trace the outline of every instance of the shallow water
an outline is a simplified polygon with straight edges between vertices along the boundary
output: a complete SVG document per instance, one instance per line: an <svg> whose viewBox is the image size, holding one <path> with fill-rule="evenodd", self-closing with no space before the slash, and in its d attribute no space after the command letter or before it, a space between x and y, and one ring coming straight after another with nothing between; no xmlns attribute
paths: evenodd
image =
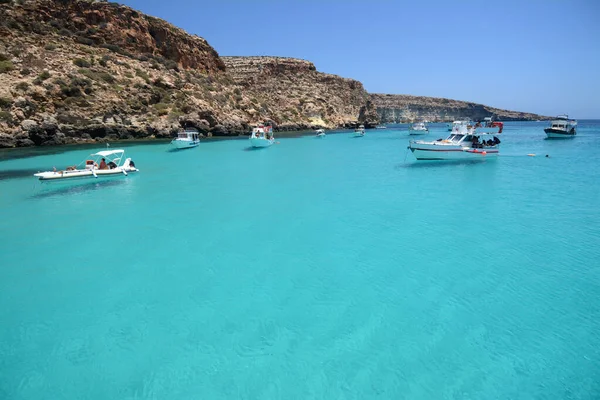
<svg viewBox="0 0 600 400"><path fill-rule="evenodd" d="M0 160L0 398L15 399L176 399L191 398L332 399L399 398L414 399L592 399L600 397L600 246L600 162L598 158L600 121L580 121L577 138L565 140L544 140L543 123L505 123L500 158L478 162L416 162L409 152L406 125L384 130L369 130L364 138L351 138L348 131L323 137L279 138L279 144L267 149L249 150L247 140L218 141L180 152L169 152L166 143L126 147L141 173L115 180L56 186L39 185L31 174L41 169L61 168L87 158L91 148L57 148L54 154ZM432 124L431 139L447 135L444 124Z"/></svg>

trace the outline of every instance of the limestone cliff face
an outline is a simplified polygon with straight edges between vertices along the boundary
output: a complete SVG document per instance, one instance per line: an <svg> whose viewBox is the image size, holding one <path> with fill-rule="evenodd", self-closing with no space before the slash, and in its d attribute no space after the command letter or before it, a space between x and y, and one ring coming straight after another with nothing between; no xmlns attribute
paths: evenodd
<svg viewBox="0 0 600 400"><path fill-rule="evenodd" d="M370 128L374 127L379 124L381 119L379 115L375 106L371 100L367 100L366 104L361 107L359 114L359 122L365 126L366 128Z"/></svg>
<svg viewBox="0 0 600 400"><path fill-rule="evenodd" d="M304 60L276 57L221 57L204 39L191 35L159 19L144 15L130 8L110 3L73 0L23 0L0 3L0 147L65 144L76 142L171 136L183 126L195 126L206 135L231 135L248 134L253 124L270 119L279 130L289 130L354 125L369 96L360 82L318 72L313 64Z"/></svg>
<svg viewBox="0 0 600 400"><path fill-rule="evenodd" d="M448 100L401 96L369 95L359 81L319 72L310 61L279 57L222 57L202 38L192 35L159 19L144 15L128 7L106 2L74 0L0 0L0 147L46 145L152 137L170 137L183 126L194 126L207 135L247 135L253 124L270 119L278 130L349 127L362 123L368 127L378 124L381 116L384 121L397 120L406 115L405 111L447 118L473 117L492 110L502 119L527 119L528 113L503 114L484 106Z"/></svg>
<svg viewBox="0 0 600 400"><path fill-rule="evenodd" d="M408 122L425 119L434 122L453 121L467 118L478 120L495 115L500 121L549 119L549 117L541 116L536 114L519 112L499 109L475 103L439 98L405 95L377 94L370 94L370 98L383 122Z"/></svg>
<svg viewBox="0 0 600 400"><path fill-rule="evenodd" d="M317 71L313 63L299 59L279 57L222 57L228 72L240 89L243 95L252 98L257 106L254 110L258 117L271 119L282 129L298 129L324 127L352 126L356 123L360 110L366 103L368 95L360 82Z"/></svg>
<svg viewBox="0 0 600 400"><path fill-rule="evenodd" d="M22 5L15 4L5 5L0 8L0 18L2 22L0 29L0 35L17 38L23 35L62 36L80 43L96 47L104 47L125 55L130 54L164 58L168 64L188 68L192 68L206 73L224 71L225 68L216 51L201 37L189 35L184 31L160 19L145 15L126 6L122 6L115 3L68 0L38 0L36 1L22 1Z"/></svg>

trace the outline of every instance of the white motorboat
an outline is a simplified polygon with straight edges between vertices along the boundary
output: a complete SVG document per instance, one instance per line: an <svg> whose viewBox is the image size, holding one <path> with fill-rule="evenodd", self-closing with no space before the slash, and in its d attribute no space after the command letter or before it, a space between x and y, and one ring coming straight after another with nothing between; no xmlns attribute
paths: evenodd
<svg viewBox="0 0 600 400"><path fill-rule="evenodd" d="M428 129L424 122L419 122L412 124L409 128L409 134L412 135L421 135L429 133Z"/></svg>
<svg viewBox="0 0 600 400"><path fill-rule="evenodd" d="M473 126L462 125L454 128L453 132L445 139L439 139L435 141L430 141L414 140L410 141L408 147L411 151L417 160L449 160L482 159L498 156L500 140L493 134L477 132Z"/></svg>
<svg viewBox="0 0 600 400"><path fill-rule="evenodd" d="M353 137L363 137L365 134L365 129L364 125L360 125L359 127L354 130Z"/></svg>
<svg viewBox="0 0 600 400"><path fill-rule="evenodd" d="M316 137L321 138L326 136L324 129L319 129L314 133L316 133Z"/></svg>
<svg viewBox="0 0 600 400"><path fill-rule="evenodd" d="M551 121L550 127L544 129L545 132L548 138L573 138L576 134L577 120L570 120L567 115L558 115L555 119Z"/></svg>
<svg viewBox="0 0 600 400"><path fill-rule="evenodd" d="M267 147L271 146L275 142L273 134L273 127L269 124L261 124L252 130L250 137L251 146L257 148Z"/></svg>
<svg viewBox="0 0 600 400"><path fill-rule="evenodd" d="M64 170L57 170L54 167L53 171L39 172L34 175L41 181L69 181L79 179L92 179L127 176L130 173L139 171L135 166L134 162L129 158L124 159L124 150L105 150L90 155L89 159L82 161L80 164L68 167Z"/></svg>
<svg viewBox="0 0 600 400"><path fill-rule="evenodd" d="M197 129L193 128L187 128L183 131L178 133L178 137L171 141L171 145L173 145L175 149L186 149L196 147L198 146L200 142L199 133Z"/></svg>
<svg viewBox="0 0 600 400"><path fill-rule="evenodd" d="M378 125L377 124L376 129L387 129L387 126L383 124L384 125Z"/></svg>

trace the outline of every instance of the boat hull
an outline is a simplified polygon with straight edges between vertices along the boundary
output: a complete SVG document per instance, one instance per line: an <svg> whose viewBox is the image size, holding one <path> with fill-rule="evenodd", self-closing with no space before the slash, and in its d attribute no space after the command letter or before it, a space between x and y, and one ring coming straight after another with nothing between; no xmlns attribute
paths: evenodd
<svg viewBox="0 0 600 400"><path fill-rule="evenodd" d="M38 177L40 181L49 182L63 182L90 179L102 179L124 177L131 173L134 173L140 171L136 168L114 168L116 169L100 170L94 170L93 172L90 170L60 171L53 171L36 173L34 176Z"/></svg>
<svg viewBox="0 0 600 400"><path fill-rule="evenodd" d="M571 138L575 136L576 132L575 128L571 128L571 130L569 131L558 129L549 128L545 128L544 130L548 138Z"/></svg>
<svg viewBox="0 0 600 400"><path fill-rule="evenodd" d="M478 159L482 160L491 157L493 158L498 156L499 152L498 147L493 147L477 149L459 146L460 145L429 143L410 143L409 148L417 160L468 160Z"/></svg>
<svg viewBox="0 0 600 400"><path fill-rule="evenodd" d="M325 137L325 133L320 133L316 135L317 138L321 138Z"/></svg>
<svg viewBox="0 0 600 400"><path fill-rule="evenodd" d="M198 140L179 140L175 139L171 143L175 149L186 149L196 147L199 145L200 141Z"/></svg>
<svg viewBox="0 0 600 400"><path fill-rule="evenodd" d="M274 139L256 138L250 138L251 146L257 148L262 148L271 146L274 143Z"/></svg>

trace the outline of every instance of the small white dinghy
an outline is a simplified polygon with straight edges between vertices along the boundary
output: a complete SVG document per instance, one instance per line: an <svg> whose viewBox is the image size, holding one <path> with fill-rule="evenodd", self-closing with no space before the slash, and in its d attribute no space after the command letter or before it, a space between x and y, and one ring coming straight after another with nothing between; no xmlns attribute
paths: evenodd
<svg viewBox="0 0 600 400"><path fill-rule="evenodd" d="M318 129L316 132L316 137L318 138L322 138L326 136L324 129Z"/></svg>
<svg viewBox="0 0 600 400"><path fill-rule="evenodd" d="M258 148L267 147L271 146L275 142L273 134L273 127L269 124L261 124L253 129L250 136L250 140L252 147Z"/></svg>
<svg viewBox="0 0 600 400"><path fill-rule="evenodd" d="M64 170L56 170L37 173L33 175L41 181L49 182L64 181L68 181L80 179L92 179L127 176L130 173L139 171L135 166L134 162L130 158L124 159L124 150L107 150L91 154L89 159L83 161L78 165L68 167Z"/></svg>

